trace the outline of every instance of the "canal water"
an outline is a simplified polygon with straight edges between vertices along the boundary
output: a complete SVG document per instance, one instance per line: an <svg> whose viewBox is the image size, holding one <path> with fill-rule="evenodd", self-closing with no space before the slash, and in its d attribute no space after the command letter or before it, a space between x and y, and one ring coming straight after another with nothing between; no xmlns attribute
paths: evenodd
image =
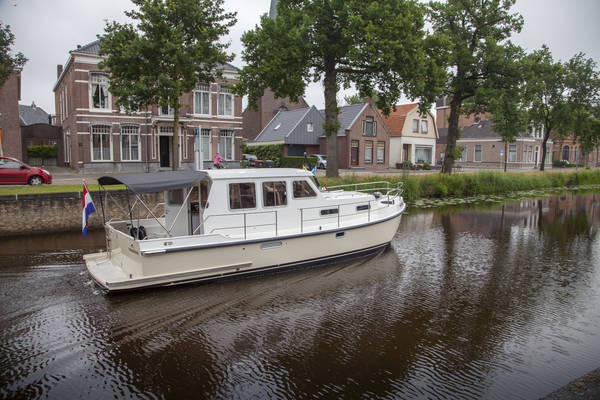
<svg viewBox="0 0 600 400"><path fill-rule="evenodd" d="M566 194L560 197L429 211L408 210L390 247L374 258L249 279L112 296L106 296L92 284L82 262L82 254L103 248L103 232L93 232L84 240L79 233L0 240L0 398L102 399L107 398L264 398L535 399L600 366L600 194Z"/></svg>

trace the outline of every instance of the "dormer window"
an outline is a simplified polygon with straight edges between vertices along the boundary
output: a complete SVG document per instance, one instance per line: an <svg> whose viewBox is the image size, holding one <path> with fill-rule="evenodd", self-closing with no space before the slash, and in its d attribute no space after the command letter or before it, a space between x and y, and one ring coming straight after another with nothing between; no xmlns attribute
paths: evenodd
<svg viewBox="0 0 600 400"><path fill-rule="evenodd" d="M108 76L103 73L90 73L89 85L90 91L90 104L92 109L109 110L111 109L110 100L110 95L108 89L109 83Z"/></svg>
<svg viewBox="0 0 600 400"><path fill-rule="evenodd" d="M307 132L313 132L313 124L312 122L308 122L307 125Z"/></svg>

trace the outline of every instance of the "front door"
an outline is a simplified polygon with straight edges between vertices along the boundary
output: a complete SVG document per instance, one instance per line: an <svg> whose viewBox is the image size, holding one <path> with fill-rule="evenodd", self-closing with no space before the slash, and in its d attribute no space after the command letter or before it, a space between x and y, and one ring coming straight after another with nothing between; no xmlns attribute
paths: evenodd
<svg viewBox="0 0 600 400"><path fill-rule="evenodd" d="M359 162L359 141L357 140L352 140L351 145L351 165L354 166L358 166Z"/></svg>
<svg viewBox="0 0 600 400"><path fill-rule="evenodd" d="M403 152L402 161L409 161L409 145L407 144L403 144Z"/></svg>
<svg viewBox="0 0 600 400"><path fill-rule="evenodd" d="M171 152L171 136L159 136L159 150L160 168L167 168L171 166L170 158Z"/></svg>
<svg viewBox="0 0 600 400"><path fill-rule="evenodd" d="M534 165L537 166L539 157L539 150L540 150L539 146L536 146L535 149L535 154Z"/></svg>

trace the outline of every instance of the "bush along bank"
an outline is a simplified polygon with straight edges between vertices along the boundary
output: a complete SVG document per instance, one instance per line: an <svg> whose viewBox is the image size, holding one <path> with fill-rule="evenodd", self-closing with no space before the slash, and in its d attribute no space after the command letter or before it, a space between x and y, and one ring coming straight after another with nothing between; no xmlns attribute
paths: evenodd
<svg viewBox="0 0 600 400"><path fill-rule="evenodd" d="M417 175L389 176L360 176L354 175L335 178L320 177L319 180L322 186L331 186L367 182L372 182L386 180L395 185L399 182L403 182L403 196L408 203L423 198L468 197L538 189L569 187L600 184L600 170L582 170L569 172L549 172L509 173L484 171L476 173Z"/></svg>

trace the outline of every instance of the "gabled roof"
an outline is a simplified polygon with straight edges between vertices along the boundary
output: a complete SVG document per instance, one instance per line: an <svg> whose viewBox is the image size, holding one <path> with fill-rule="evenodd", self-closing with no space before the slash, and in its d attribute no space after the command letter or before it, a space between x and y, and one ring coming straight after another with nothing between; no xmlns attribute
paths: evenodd
<svg viewBox="0 0 600 400"><path fill-rule="evenodd" d="M45 112L42 108L38 107L33 104L31 106L23 105L19 104L19 109L20 125L24 126L42 123L45 124L49 124L49 114Z"/></svg>
<svg viewBox="0 0 600 400"><path fill-rule="evenodd" d="M407 114L419 106L419 103L409 103L411 104L395 105L396 111L392 108L388 117L386 117L382 112L382 116L390 131L390 136L401 136L404 126L406 119Z"/></svg>
<svg viewBox="0 0 600 400"><path fill-rule="evenodd" d="M369 104L367 101L363 103L357 104L340 107L338 117L338 121L340 125L340 128L337 133L338 136L345 134L346 130L350 130L360 115L363 111ZM325 110L319 110L324 119L325 117Z"/></svg>
<svg viewBox="0 0 600 400"><path fill-rule="evenodd" d="M486 139L498 141L502 141L502 136L498 133L494 131L492 125L492 121L488 120L480 120L480 121L472 125L462 128L461 140L478 139ZM521 132L517 137L528 137L532 135L528 132ZM444 130L444 137L447 144L447 127ZM442 139L442 129L440 129L440 139Z"/></svg>
<svg viewBox="0 0 600 400"><path fill-rule="evenodd" d="M303 108L295 110L278 112L259 134L254 141L266 142L283 141L292 133L294 129L307 114L310 110L310 108Z"/></svg>

